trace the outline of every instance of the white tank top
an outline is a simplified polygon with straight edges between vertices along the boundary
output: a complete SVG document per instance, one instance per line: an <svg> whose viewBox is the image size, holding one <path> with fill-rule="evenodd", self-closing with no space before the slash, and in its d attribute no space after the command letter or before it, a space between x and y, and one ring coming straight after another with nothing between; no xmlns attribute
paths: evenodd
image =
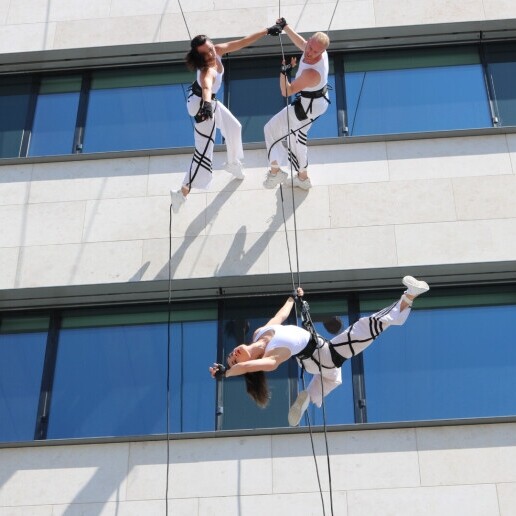
<svg viewBox="0 0 516 516"><path fill-rule="evenodd" d="M215 94L218 92L221 86L224 73L224 68L222 64L222 62L219 56L215 56L218 62L222 67L222 72L218 72L217 69L218 67L215 68L216 72L216 76L212 87L212 93ZM201 70L197 70L197 81L200 86L200 78Z"/></svg>
<svg viewBox="0 0 516 516"><path fill-rule="evenodd" d="M300 62L296 76L297 79L305 69L313 69L318 72L320 76L320 80L318 84L312 87L307 87L302 91L316 91L322 89L326 85L328 80L329 66L328 55L325 50L321 55L321 59L317 63L313 64L308 64L304 62L304 52Z"/></svg>
<svg viewBox="0 0 516 516"><path fill-rule="evenodd" d="M252 342L255 342L266 332L270 330L274 330L274 334L268 343L265 349L265 352L278 348L286 348L290 350L291 355L295 355L303 350L306 346L310 338L310 333L304 329L300 327L292 325L271 325L260 328Z"/></svg>

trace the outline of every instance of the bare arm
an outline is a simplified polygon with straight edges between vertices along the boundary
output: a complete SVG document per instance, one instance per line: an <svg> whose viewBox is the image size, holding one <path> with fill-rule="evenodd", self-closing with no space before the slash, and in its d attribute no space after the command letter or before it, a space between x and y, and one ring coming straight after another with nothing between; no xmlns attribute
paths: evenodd
<svg viewBox="0 0 516 516"><path fill-rule="evenodd" d="M212 90L214 79L214 70L210 68L202 70L200 76L200 84L202 91L202 99L207 102L211 102L212 98Z"/></svg>
<svg viewBox="0 0 516 516"><path fill-rule="evenodd" d="M287 24L286 26L285 24L284 30L294 45L302 51L304 52L307 41L301 36L293 29Z"/></svg>
<svg viewBox="0 0 516 516"><path fill-rule="evenodd" d="M288 318L293 307L295 303L294 297L290 296L285 303L275 315L272 319L269 320L266 326L277 324L281 324ZM300 286L297 290L298 297L302 297L304 294L303 290Z"/></svg>
<svg viewBox="0 0 516 516"><path fill-rule="evenodd" d="M246 47L250 45L258 40L267 34L267 29L262 29L261 31L245 37L241 39L214 45L218 56L222 56L227 53L234 52Z"/></svg>
<svg viewBox="0 0 516 516"><path fill-rule="evenodd" d="M316 86L320 81L320 74L316 70L312 69L305 69L300 76L295 79L291 84L284 74L280 74L280 84L281 94L285 97L296 94L306 88Z"/></svg>
<svg viewBox="0 0 516 516"><path fill-rule="evenodd" d="M226 369L225 377L237 376L259 371L273 371L283 362L289 358L289 356L283 359L275 355L235 364L230 368ZM209 368L212 377L214 378L219 368L219 364L215 364Z"/></svg>

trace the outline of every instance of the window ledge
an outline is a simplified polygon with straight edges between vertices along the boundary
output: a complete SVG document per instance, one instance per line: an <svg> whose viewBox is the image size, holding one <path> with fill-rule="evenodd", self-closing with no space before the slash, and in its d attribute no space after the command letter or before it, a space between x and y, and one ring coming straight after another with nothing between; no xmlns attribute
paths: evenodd
<svg viewBox="0 0 516 516"><path fill-rule="evenodd" d="M516 423L516 416L498 416L492 417L414 421L353 424L333 425L327 426L327 432L340 432L412 428L440 427ZM79 438L61 439L52 439L36 441L14 442L8 442L0 443L0 449L71 445L100 444L131 442L156 441L166 440L166 434L155 434L157 435L113 437ZM281 435L307 433L309 431L308 427L281 427L277 428L249 429L202 432L187 432L168 435L170 440L202 439L272 435ZM311 426L314 433L324 433L324 426Z"/></svg>
<svg viewBox="0 0 516 516"><path fill-rule="evenodd" d="M516 133L516 126L508 126L506 127L436 131L405 133L385 134L362 136L345 136L313 139L308 141L308 146L329 145L336 145L362 143L444 138L479 136L489 136L501 134L511 134ZM173 147L166 148L92 153L26 157L18 158L0 158L0 166L7 166L40 163L48 163L106 159L114 159L171 155L193 154L194 147ZM244 150L265 149L264 142L244 143ZM225 151L225 145L217 144L214 152L221 152Z"/></svg>

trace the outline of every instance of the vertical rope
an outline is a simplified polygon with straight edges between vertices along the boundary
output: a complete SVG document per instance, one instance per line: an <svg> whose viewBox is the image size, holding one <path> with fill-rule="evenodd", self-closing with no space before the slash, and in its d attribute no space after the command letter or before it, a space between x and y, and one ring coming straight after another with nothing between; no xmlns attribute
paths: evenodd
<svg viewBox="0 0 516 516"><path fill-rule="evenodd" d="M167 438L166 453L167 460L166 471L166 481L165 504L166 511L164 515L168 516L169 511L168 504L169 482L170 456L170 367L171 345L171 307L172 285L172 273L171 269L172 249L172 203L169 209L169 248L168 271L168 304L167 327L167 355L166 378L166 434Z"/></svg>
<svg viewBox="0 0 516 516"><path fill-rule="evenodd" d="M178 0L178 2L180 9L185 25L190 41L192 38L192 37L187 23L183 9L180 0Z"/></svg>

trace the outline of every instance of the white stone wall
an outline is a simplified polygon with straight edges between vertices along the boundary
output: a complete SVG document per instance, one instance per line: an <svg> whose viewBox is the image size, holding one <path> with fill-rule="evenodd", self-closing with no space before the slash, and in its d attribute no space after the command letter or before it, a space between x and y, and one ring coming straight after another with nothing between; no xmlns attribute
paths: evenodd
<svg viewBox="0 0 516 516"><path fill-rule="evenodd" d="M516 423L486 425L336 432L328 433L330 453L335 516L514 516L516 509ZM0 516L115 516L160 516L165 513L166 441L8 449L0 450ZM322 510L308 433L282 435L170 441L169 512L175 516L250 516L321 515ZM323 436L316 433L315 440L325 498L328 503L328 481Z"/></svg>
<svg viewBox="0 0 516 516"><path fill-rule="evenodd" d="M0 0L0 53L9 53L35 51L189 40L177 0L27 0ZM384 0L341 0L330 27L334 30L506 19L516 17L516 3L510 0ZM191 34L207 33L214 38L244 35L271 24L278 15L279 4L278 0L182 0L182 5ZM313 0L285 0L281 2L282 14L300 31L327 30L337 1Z"/></svg>
<svg viewBox="0 0 516 516"><path fill-rule="evenodd" d="M311 174L314 187L309 192L295 191L300 267L303 272L447 264L499 262L515 259L516 239L507 237L516 233L516 135L502 135L316 146L310 147ZM180 185L191 158L190 154L20 165L0 167L0 253L1 289L148 281L168 278L169 190ZM209 191L194 191L181 211L172 218L172 270L174 279L182 279L284 273L289 271L279 190L264 190L265 150L246 151L247 175L243 181L235 180L221 168L226 153L216 153L213 185ZM293 253L293 223L290 188L285 190L285 207Z"/></svg>

